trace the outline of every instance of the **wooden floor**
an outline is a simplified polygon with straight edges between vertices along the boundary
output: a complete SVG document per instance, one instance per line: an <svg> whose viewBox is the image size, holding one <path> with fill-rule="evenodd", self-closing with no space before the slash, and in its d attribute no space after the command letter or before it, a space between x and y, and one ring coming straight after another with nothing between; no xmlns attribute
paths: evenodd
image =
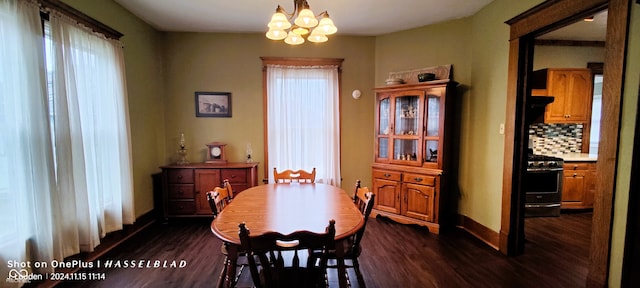
<svg viewBox="0 0 640 288"><path fill-rule="evenodd" d="M426 228L401 225L383 218L370 219L362 244L364 249L360 261L367 287L524 287L585 287L588 263L588 248L590 240L591 213L563 214L557 218L526 218L526 240L525 255L514 257L507 257L458 228L439 235L430 234ZM165 224L154 224L138 235L128 240L119 247L101 257L100 261L103 266L108 261L140 260L157 261L185 261L186 268L128 268L92 269L91 272L105 271L105 279L98 281L70 281L62 283L56 287L213 287L223 265L220 247L221 242L212 235L209 228L210 220L181 220Z"/></svg>

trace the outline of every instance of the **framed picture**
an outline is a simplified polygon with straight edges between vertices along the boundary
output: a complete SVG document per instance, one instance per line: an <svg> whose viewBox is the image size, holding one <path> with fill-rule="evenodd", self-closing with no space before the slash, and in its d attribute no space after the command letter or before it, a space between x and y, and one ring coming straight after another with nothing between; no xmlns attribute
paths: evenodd
<svg viewBox="0 0 640 288"><path fill-rule="evenodd" d="M196 117L231 117L231 93L227 92L195 92L195 99Z"/></svg>

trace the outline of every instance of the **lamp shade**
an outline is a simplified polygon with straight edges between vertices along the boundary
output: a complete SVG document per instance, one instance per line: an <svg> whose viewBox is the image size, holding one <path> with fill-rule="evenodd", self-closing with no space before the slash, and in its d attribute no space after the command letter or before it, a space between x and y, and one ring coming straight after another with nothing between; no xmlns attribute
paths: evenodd
<svg viewBox="0 0 640 288"><path fill-rule="evenodd" d="M300 10L297 17L294 22L295 24L301 27L309 28L314 27L318 25L318 21L313 13L310 9L305 8L305 9Z"/></svg>
<svg viewBox="0 0 640 288"><path fill-rule="evenodd" d="M281 40L286 38L287 36L287 32L284 30L279 29L275 29L271 28L266 34L266 36L268 39L275 40Z"/></svg>
<svg viewBox="0 0 640 288"><path fill-rule="evenodd" d="M286 15L280 12L277 12L272 15L271 21L267 24L270 29L278 29L282 30L287 29L291 27L291 24L287 18Z"/></svg>
<svg viewBox="0 0 640 288"><path fill-rule="evenodd" d="M292 31L290 31L284 41L285 41L285 43L292 45L298 45L303 43L306 41L301 36L297 34Z"/></svg>
<svg viewBox="0 0 640 288"><path fill-rule="evenodd" d="M321 19L316 29L320 29L324 35L329 35L333 34L337 32L337 28L334 24L332 20L327 15Z"/></svg>
<svg viewBox="0 0 640 288"><path fill-rule="evenodd" d="M296 25L294 25L291 30L292 31L297 34L300 35L305 35L309 33L309 29L308 28L300 27Z"/></svg>
<svg viewBox="0 0 640 288"><path fill-rule="evenodd" d="M317 28L315 28L308 37L308 41L318 43L320 43L328 41L328 37L324 34L319 31L322 31Z"/></svg>

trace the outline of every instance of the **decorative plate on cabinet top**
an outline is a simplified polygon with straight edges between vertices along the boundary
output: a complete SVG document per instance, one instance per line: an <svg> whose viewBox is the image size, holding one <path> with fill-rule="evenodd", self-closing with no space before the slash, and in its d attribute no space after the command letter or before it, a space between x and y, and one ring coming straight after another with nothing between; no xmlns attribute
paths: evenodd
<svg viewBox="0 0 640 288"><path fill-rule="evenodd" d="M385 80L385 84L388 85L393 85L404 84L404 80L399 78L389 78Z"/></svg>

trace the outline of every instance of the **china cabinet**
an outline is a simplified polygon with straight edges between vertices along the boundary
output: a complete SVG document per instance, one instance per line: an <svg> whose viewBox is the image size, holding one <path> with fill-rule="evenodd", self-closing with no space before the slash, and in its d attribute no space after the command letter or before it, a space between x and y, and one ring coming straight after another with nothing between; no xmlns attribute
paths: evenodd
<svg viewBox="0 0 640 288"><path fill-rule="evenodd" d="M434 233L439 233L442 217L445 213L446 199L449 193L446 186L449 166L447 158L451 152L450 145L452 117L452 102L456 83L449 80L437 80L415 84L392 85L375 89L376 95L375 150L373 169L373 191L377 194L372 215L381 215L401 223L426 226Z"/></svg>

